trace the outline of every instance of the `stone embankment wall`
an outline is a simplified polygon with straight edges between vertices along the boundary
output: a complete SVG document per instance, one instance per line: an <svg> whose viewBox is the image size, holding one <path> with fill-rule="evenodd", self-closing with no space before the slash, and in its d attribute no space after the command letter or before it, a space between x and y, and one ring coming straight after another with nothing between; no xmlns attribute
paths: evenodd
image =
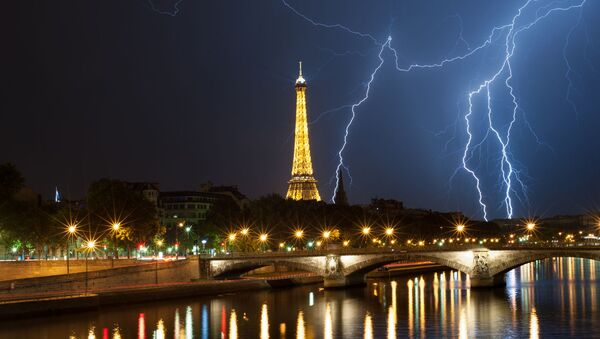
<svg viewBox="0 0 600 339"><path fill-rule="evenodd" d="M62 275L67 273L67 262L64 260L34 260L30 261L0 261L0 281L39 277L58 275ZM116 260L98 259L90 259L88 262L88 271L95 271L109 269L116 267L123 267L139 265L143 263L135 259L120 259ZM69 272L74 273L85 272L85 259L76 260L72 259L69 262Z"/></svg>
<svg viewBox="0 0 600 339"><path fill-rule="evenodd" d="M199 278L198 263L198 258L189 258L185 260L150 262L136 265L123 267L85 272L21 279L15 279L0 281L0 298L10 295L67 292L78 292L100 290L121 287L125 288L134 285L181 282L188 282Z"/></svg>

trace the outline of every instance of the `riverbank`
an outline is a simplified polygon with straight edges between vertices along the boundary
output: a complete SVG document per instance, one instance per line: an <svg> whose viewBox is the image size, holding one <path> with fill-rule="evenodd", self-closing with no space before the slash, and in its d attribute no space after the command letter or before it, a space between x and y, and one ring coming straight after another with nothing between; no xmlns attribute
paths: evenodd
<svg viewBox="0 0 600 339"><path fill-rule="evenodd" d="M61 294L62 293L27 295L16 295L11 299L9 295L0 302L0 319L9 319L24 316L35 316L77 311L92 310L105 306L156 301L194 296L201 296L225 294L245 291L266 289L318 283L322 282L322 278L314 274L301 274L277 276L261 279L252 278L236 280L205 280L187 283L171 283L156 285L137 285L127 286L111 289L101 289L87 292L81 291L77 293Z"/></svg>
<svg viewBox="0 0 600 339"><path fill-rule="evenodd" d="M135 303L149 302L187 297L216 295L234 293L246 291L289 287L301 285L323 283L323 277L311 273L301 272L289 272L285 273L257 274L234 280L195 280L191 282L167 282L159 284L144 284L124 285L113 288L96 288L88 290L50 291L43 293L5 293L0 296L0 319L8 319L23 316L35 316L96 309L106 306ZM403 275L424 273L439 270L442 266L428 262L390 264L384 270L371 272L366 278L384 279Z"/></svg>

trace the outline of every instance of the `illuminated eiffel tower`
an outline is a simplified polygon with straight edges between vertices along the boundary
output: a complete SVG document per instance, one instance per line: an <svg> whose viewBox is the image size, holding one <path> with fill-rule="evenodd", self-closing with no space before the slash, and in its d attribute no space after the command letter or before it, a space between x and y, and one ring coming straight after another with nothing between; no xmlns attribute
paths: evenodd
<svg viewBox="0 0 600 339"><path fill-rule="evenodd" d="M292 169L292 176L289 185L286 198L296 200L314 200L321 201L317 186L317 181L314 177L311 156L309 140L306 105L306 82L302 75L302 65L300 61L299 76L295 82L296 98L296 113L295 134L294 153Z"/></svg>

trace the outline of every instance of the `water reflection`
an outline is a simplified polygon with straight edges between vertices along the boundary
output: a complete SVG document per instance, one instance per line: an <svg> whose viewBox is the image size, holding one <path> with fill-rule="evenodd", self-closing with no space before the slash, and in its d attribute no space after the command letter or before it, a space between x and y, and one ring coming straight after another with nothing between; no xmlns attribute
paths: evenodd
<svg viewBox="0 0 600 339"><path fill-rule="evenodd" d="M145 325L145 318L144 313L140 313L138 316L138 339L145 339L145 330L146 332Z"/></svg>
<svg viewBox="0 0 600 339"><path fill-rule="evenodd" d="M324 330L324 338L327 339L332 339L333 337L333 328L332 324L331 307L330 303L326 303L325 321Z"/></svg>
<svg viewBox="0 0 600 339"><path fill-rule="evenodd" d="M261 317L260 334L260 338L263 339L268 339L269 337L269 326L268 309L267 304L263 304L261 310Z"/></svg>
<svg viewBox="0 0 600 339"><path fill-rule="evenodd" d="M231 311L229 325L229 338L232 339L237 339L238 337L237 320L237 316L234 308Z"/></svg>
<svg viewBox="0 0 600 339"><path fill-rule="evenodd" d="M158 339L164 339L165 337L165 332L164 323L163 319L160 319L157 323L157 327L155 331L154 332L153 338Z"/></svg>
<svg viewBox="0 0 600 339"><path fill-rule="evenodd" d="M506 289L469 289L469 277L453 270L370 281L367 288L324 291L317 286L306 286L288 289L242 293L191 300L129 306L61 318L37 319L35 325L27 319L0 325L0 337L13 338L132 338L166 338L167 332L175 338L294 338L298 339L346 337L383 338L457 337L461 338L496 337L511 338L553 336L591 337L600 331L600 317L596 279L600 266L594 261L574 258L557 258L528 264L506 273ZM270 324L278 326L271 334Z"/></svg>
<svg viewBox="0 0 600 339"><path fill-rule="evenodd" d="M530 338L533 339L539 339L539 323L537 314L535 308L532 308L530 318L530 327L529 325L530 331Z"/></svg>
<svg viewBox="0 0 600 339"><path fill-rule="evenodd" d="M114 330L113 328L112 338L115 339L121 339L121 335L119 326L116 323Z"/></svg>
<svg viewBox="0 0 600 339"><path fill-rule="evenodd" d="M365 316L364 329L364 339L372 339L374 338L373 334L373 330L372 319L369 313L367 312Z"/></svg>
<svg viewBox="0 0 600 339"><path fill-rule="evenodd" d="M304 315L302 311L299 311L298 314L297 323L296 334L297 332L296 338L299 339L305 339L305 332Z"/></svg>

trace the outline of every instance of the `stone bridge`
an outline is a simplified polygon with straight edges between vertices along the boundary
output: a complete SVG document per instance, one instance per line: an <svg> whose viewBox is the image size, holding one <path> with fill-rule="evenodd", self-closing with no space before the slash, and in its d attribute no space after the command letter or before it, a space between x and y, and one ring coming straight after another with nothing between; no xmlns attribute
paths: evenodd
<svg viewBox="0 0 600 339"><path fill-rule="evenodd" d="M538 260L556 257L574 257L600 260L600 247L548 247L526 248L500 248L418 249L357 249L322 251L243 253L220 257L202 257L200 261L200 273L202 277L215 279L234 278L255 269L275 264L281 264L293 269L311 272L323 276L325 288L349 286L347 285L365 284L367 273L385 265L400 261L430 261L470 275L471 287L490 287L504 284L504 274L509 271L524 264Z"/></svg>

